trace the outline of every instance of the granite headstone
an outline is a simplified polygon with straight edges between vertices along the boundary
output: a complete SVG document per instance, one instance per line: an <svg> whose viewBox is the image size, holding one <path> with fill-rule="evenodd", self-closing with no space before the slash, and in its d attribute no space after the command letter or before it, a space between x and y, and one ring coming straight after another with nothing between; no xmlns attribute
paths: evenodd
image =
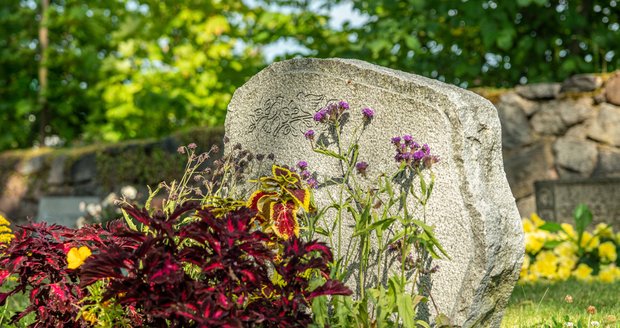
<svg viewBox="0 0 620 328"><path fill-rule="evenodd" d="M428 223L435 226L437 236L452 259L438 261L440 270L432 276L432 294L442 313L446 314L457 326L470 327L499 326L503 312L518 276L524 252L523 235L519 214L505 176L502 159L501 131L497 111L490 102L471 92L433 80L356 60L334 59L295 59L273 64L256 75L236 91L229 105L225 125L229 152L231 146L240 143L245 149L274 154L278 163L292 165L301 160L307 161L311 169L321 177L333 176L340 172L336 162L313 152L303 134L308 128L317 128L312 115L328 103L339 100L349 101L352 110L359 110L368 105L377 113L360 142L360 159L369 163L369 182L379 172L395 172L394 151L389 138L410 133L417 140L429 144L441 160L433 169L437 177L432 198L427 206ZM351 136L351 129L361 123L361 115L351 115L350 122L344 126L343 136ZM319 206L329 204L326 187L315 191L315 200Z"/></svg>

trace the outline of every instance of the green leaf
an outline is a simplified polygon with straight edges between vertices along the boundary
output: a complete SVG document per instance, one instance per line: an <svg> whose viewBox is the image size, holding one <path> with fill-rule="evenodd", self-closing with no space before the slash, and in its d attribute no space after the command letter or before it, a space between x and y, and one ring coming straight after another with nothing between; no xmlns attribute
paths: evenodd
<svg viewBox="0 0 620 328"><path fill-rule="evenodd" d="M565 241L560 241L554 240L556 241L548 241L544 243L543 248L548 249L553 249L557 246L563 243Z"/></svg>
<svg viewBox="0 0 620 328"><path fill-rule="evenodd" d="M397 303L399 315L403 321L404 327L411 328L415 328L415 316L413 303L410 295L406 294L407 293L402 293L397 296Z"/></svg>
<svg viewBox="0 0 620 328"><path fill-rule="evenodd" d="M357 233L353 234L353 237L356 237L360 235L376 229L381 230L379 231L384 231L392 225L392 223L397 219L393 218L387 218L377 221L373 222L373 223L364 229L363 230L359 230Z"/></svg>
<svg viewBox="0 0 620 328"><path fill-rule="evenodd" d="M539 229L551 232L557 232L562 231L562 229L561 224L554 222L547 222L545 223L539 227L538 226Z"/></svg>
<svg viewBox="0 0 620 328"><path fill-rule="evenodd" d="M138 227L133 223L133 221L124 209L121 209L121 211L126 222L129 228L134 231L139 231Z"/></svg>
<svg viewBox="0 0 620 328"><path fill-rule="evenodd" d="M328 305L328 301L327 296L320 296L313 299L312 304L312 308L313 322L317 324L321 327L327 326L329 322Z"/></svg>
<svg viewBox="0 0 620 328"><path fill-rule="evenodd" d="M317 147L313 150L317 153L329 156L346 162L346 158L343 156L337 153L326 148L318 147Z"/></svg>
<svg viewBox="0 0 620 328"><path fill-rule="evenodd" d="M575 227L578 235L582 235L586 228L592 221L592 214L588 207L584 204L579 204L575 210L574 213Z"/></svg>
<svg viewBox="0 0 620 328"><path fill-rule="evenodd" d="M427 225L421 221L419 220L412 220L412 222L422 228L431 243L431 245L437 248L446 258L451 259L450 257L445 250L441 245L441 244L435 236L433 231L433 227ZM428 250L432 253L436 254L432 248Z"/></svg>

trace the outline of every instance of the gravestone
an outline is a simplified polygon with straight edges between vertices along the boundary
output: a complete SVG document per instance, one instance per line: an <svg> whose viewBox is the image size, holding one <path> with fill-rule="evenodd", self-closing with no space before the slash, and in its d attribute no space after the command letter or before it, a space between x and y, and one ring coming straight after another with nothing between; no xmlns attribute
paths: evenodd
<svg viewBox="0 0 620 328"><path fill-rule="evenodd" d="M319 177L330 177L340 172L336 162L313 152L303 134L308 128L318 128L312 118L316 111L333 101L347 100L355 112L367 106L373 108L376 114L371 124L366 129L360 144L360 159L369 163L368 172L370 182L380 172L393 172L397 169L391 137L410 133L417 140L428 144L442 160L433 167L436 177L435 188L427 209L427 222L434 226L438 238L452 259L438 261L440 270L432 276L432 294L442 313L451 318L453 324L464 327L499 326L502 314L518 276L524 252L523 235L520 218L503 169L500 122L496 111L491 103L471 92L433 80L356 60L334 59L295 59L273 64L256 75L236 91L229 105L226 120L227 151L237 143L252 151L275 154L277 163L292 165L301 160L307 161L311 170L316 171ZM346 144L354 126L361 125L361 115L350 114L350 122L343 127ZM315 200L320 207L329 203L326 187L315 190Z"/></svg>
<svg viewBox="0 0 620 328"><path fill-rule="evenodd" d="M78 218L86 214L80 210L80 203L84 202L86 204L99 203L100 199L96 197L55 196L50 196L48 197L42 197L39 202L37 218L38 221L44 221L53 224L53 223L69 227L75 227Z"/></svg>
<svg viewBox="0 0 620 328"><path fill-rule="evenodd" d="M564 222L574 224L573 213L576 207L580 204L584 204L588 206L593 215L593 226L599 223L605 223L609 224L616 230L620 229L620 203L617 198L620 193L620 178L592 178L588 179L555 180L539 181L535 182L536 202L537 214L545 220L560 222Z"/></svg>

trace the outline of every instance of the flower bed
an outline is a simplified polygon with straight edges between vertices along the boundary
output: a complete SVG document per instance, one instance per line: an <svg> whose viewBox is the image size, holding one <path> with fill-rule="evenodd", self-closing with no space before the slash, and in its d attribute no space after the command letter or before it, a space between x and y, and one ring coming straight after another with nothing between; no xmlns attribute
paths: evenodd
<svg viewBox="0 0 620 328"><path fill-rule="evenodd" d="M525 234L525 248L526 254L520 276L520 283L531 283L541 281L564 281L572 277L582 281L591 281L612 282L620 280L620 259L617 255L620 243L620 232L616 233L607 224L599 223L591 233L585 229L592 222L592 214L585 205L580 205L574 212L575 225L564 223L560 224L545 221L535 214L522 220Z"/></svg>
<svg viewBox="0 0 620 328"><path fill-rule="evenodd" d="M438 268L426 268L431 258L448 258L431 227L425 224L424 214L415 218L413 213L423 213L432 192L435 178L431 166L439 160L426 144L419 144L409 135L392 138L396 163L394 173L378 175L378 182L369 184L380 189L361 187L360 179L368 179L369 164L358 159L358 144L341 144L340 128L350 114L348 102L330 103L313 116L323 131L309 130L304 134L313 150L341 163L343 177L322 182L303 160L294 167L272 164L273 156L251 153L237 145L213 167L204 168L204 164L217 147L197 155L195 143L178 149L189 158L182 180L159 184L142 207L123 197L119 202L123 217L106 223L89 225L76 229L42 223L31 223L11 231L6 220L0 220L0 282L7 291L0 294L0 306L10 298L25 294L29 301L25 309L19 309L10 321L17 322L30 314L36 327L131 327L136 326L167 327L250 327L341 326L430 327L428 322L416 317L417 305L433 300L430 290L416 290L417 277L432 275ZM337 188L339 196L328 208L317 208L312 199L312 189L322 183ZM351 298L352 291L341 282L352 276L347 264L355 259L360 261L355 288L360 294ZM346 213L352 217L355 233L351 240L353 247L341 248ZM369 263L377 263L378 284L370 287L366 276ZM365 108L359 113L363 118L362 134L375 115L373 109ZM451 321L430 302L434 307L435 323L449 325ZM271 175L252 176L266 165L271 167ZM165 197L160 207L154 206L153 198L163 193ZM380 266L384 263L396 263L394 271ZM371 252L371 238L379 242L376 251ZM415 210L407 200L414 198ZM316 241L319 236L328 242ZM322 143L329 138L333 144Z"/></svg>

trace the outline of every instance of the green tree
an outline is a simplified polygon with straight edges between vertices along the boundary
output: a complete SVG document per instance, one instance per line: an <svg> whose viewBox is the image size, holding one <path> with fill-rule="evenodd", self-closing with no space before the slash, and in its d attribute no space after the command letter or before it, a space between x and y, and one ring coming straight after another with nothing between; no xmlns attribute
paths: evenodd
<svg viewBox="0 0 620 328"><path fill-rule="evenodd" d="M118 27L123 15L124 5L114 0L102 0L87 2L75 0L31 1L5 1L0 12L0 64L0 117L3 127L0 131L0 149L30 146L47 136L56 136L60 140L71 140L79 137L91 113L100 105L98 92L93 88L101 78L99 67L102 60L112 49L110 33ZM47 36L43 39L39 33L44 27ZM42 46L42 40L49 42L46 48ZM48 10L42 10L47 2Z"/></svg>
<svg viewBox="0 0 620 328"><path fill-rule="evenodd" d="M46 136L54 136L61 141L101 140L112 141L136 138L161 136L184 127L223 124L227 104L234 90L266 64L260 49L291 31L302 34L288 14L268 10L260 6L249 7L241 1L197 0L100 0L87 2L75 0L25 0L12 2L0 10L0 32L2 36L0 90L0 119L5 127L0 130L0 149L27 147ZM38 27L47 29L48 48L42 47L38 33ZM47 74L47 88L41 88L42 82ZM43 14L44 2L49 2L49 8Z"/></svg>
<svg viewBox="0 0 620 328"><path fill-rule="evenodd" d="M241 40L245 17L250 12L241 2L197 1L173 1L145 0L130 7L131 13L112 37L117 46L114 52L103 61L102 72L106 77L97 86L101 93L102 106L89 118L88 133L90 137L113 141L131 138L165 135L177 129L188 126L222 124L226 107L234 90L263 65L262 56L251 49L242 49L237 46Z"/></svg>
<svg viewBox="0 0 620 328"><path fill-rule="evenodd" d="M511 86L521 82L560 81L575 73L604 72L620 68L620 3L616 0L520 0L512 1L484 0L413 0L403 1L381 0L352 0L354 8L367 17L369 21L361 26L344 25L342 30L331 30L317 26L311 35L291 35L319 57L347 57L360 59L466 86ZM277 0L270 2L299 8L302 12L300 16L317 15L316 3L300 0ZM327 10L337 4L348 2L343 0L328 0L322 2L322 8ZM318 12L325 16L326 10Z"/></svg>

